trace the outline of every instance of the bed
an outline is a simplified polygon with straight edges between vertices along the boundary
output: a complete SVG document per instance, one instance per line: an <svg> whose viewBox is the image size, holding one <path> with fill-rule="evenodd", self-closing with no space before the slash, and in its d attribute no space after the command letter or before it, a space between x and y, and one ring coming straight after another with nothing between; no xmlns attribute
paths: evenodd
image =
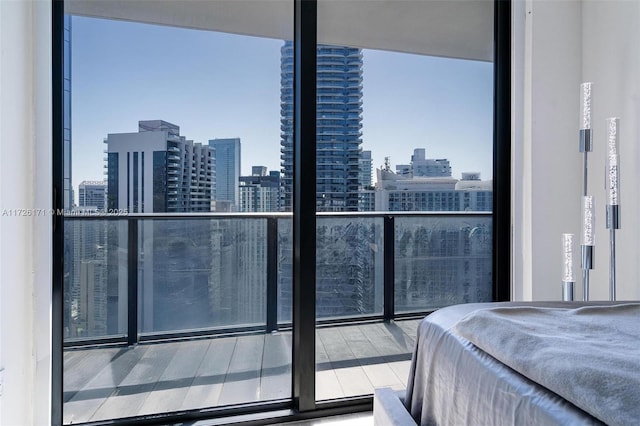
<svg viewBox="0 0 640 426"><path fill-rule="evenodd" d="M400 394L389 389L376 390L374 401L374 421L381 425L401 424L486 425L545 425L596 424L626 425L640 423L640 303L589 303L569 302L523 303L497 303L456 305L438 310L424 319L419 326L406 393Z"/></svg>

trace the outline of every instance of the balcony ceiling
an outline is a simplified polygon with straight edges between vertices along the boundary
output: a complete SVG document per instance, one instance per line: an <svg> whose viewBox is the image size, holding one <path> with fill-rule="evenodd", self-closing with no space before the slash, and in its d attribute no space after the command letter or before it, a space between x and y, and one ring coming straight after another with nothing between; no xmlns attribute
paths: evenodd
<svg viewBox="0 0 640 426"><path fill-rule="evenodd" d="M493 0L320 0L318 8L318 42L364 48L485 61L492 61L493 52ZM68 14L147 23L281 39L292 39L293 2L289 0L157 0L66 0L65 5Z"/></svg>

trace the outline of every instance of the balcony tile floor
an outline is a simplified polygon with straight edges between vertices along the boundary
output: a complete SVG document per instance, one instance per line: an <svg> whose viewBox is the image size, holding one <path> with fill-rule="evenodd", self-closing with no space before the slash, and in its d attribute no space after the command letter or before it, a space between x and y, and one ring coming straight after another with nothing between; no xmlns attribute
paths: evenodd
<svg viewBox="0 0 640 426"><path fill-rule="evenodd" d="M141 344L133 347L113 347L66 350L64 356L64 423L68 424L150 414L286 398L290 397L291 375L291 332L273 333L202 339L189 341ZM409 365L419 320L404 320L390 323L375 323L336 326L319 328L316 332L316 398L320 400L371 394L376 387L405 388L409 370Z"/></svg>

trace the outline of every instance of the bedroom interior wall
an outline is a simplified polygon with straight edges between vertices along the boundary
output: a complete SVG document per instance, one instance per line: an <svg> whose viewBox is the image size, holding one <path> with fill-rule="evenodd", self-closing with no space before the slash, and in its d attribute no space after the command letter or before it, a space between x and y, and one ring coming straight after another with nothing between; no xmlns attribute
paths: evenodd
<svg viewBox="0 0 640 426"><path fill-rule="evenodd" d="M606 117L621 116L621 193L622 229L617 232L617 246L618 300L639 299L640 293L638 282L640 242L636 183L640 177L640 150L636 147L640 141L639 51L636 44L640 37L640 2L626 1L562 1L514 0L512 36L513 93L513 217L512 300L560 300L561 294L560 234L567 232L576 234L576 250L578 255L581 224L582 157L578 150L579 106L579 88L582 81L594 81L593 99L594 151L589 154L589 192L596 197L596 239L595 266L591 273L590 300L608 300L609 238L605 223L604 158L604 123ZM576 300L582 300L581 269L576 255Z"/></svg>
<svg viewBox="0 0 640 426"><path fill-rule="evenodd" d="M606 141L605 119L609 117L620 117L621 184L620 189L621 229L616 231L617 281L617 300L640 300L640 285L638 279L640 271L640 217L638 197L638 183L640 179L640 73L640 1L585 1L583 7L583 54L582 73L584 81L593 81L593 117L594 147L588 185L596 200L598 217L596 239L597 258L593 272L591 300L608 300L609 260L609 231L606 227L605 216L606 194L604 182L605 175Z"/></svg>
<svg viewBox="0 0 640 426"><path fill-rule="evenodd" d="M558 1L514 0L513 5L512 48L513 56L512 104L513 206L513 264L512 300L559 300L561 295L560 234L568 232L578 234L581 184L581 158L578 152L579 88L581 77L581 5L579 1Z"/></svg>
<svg viewBox="0 0 640 426"><path fill-rule="evenodd" d="M0 397L0 424L33 424L30 409L26 402L32 400L33 390L32 321L32 278L30 272L32 268L28 242L31 237L31 221L24 217L6 216L0 218L0 363L2 386ZM32 81L31 52L32 8L30 4L18 2L0 2L0 141L0 209L29 208L32 189L28 171L30 159L33 148L28 142L32 133L31 108ZM20 413L26 414L21 419Z"/></svg>
<svg viewBox="0 0 640 426"><path fill-rule="evenodd" d="M0 141L0 209L2 213L21 209L33 212L37 209L50 209L51 199L51 3L42 1L0 1ZM0 216L0 369L5 369L0 374L0 425L49 425L50 412L51 296L51 216L42 214L38 216L20 216L7 214Z"/></svg>

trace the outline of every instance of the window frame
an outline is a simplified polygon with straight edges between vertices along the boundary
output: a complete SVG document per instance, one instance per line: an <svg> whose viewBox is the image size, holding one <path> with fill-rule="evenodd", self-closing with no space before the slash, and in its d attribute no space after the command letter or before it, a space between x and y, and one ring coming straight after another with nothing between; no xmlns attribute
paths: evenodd
<svg viewBox="0 0 640 426"><path fill-rule="evenodd" d="M109 420L110 424L149 424L206 419L237 415L253 415L256 422L292 420L368 410L372 408L373 400L371 396L347 398L320 403L315 400L315 285L309 285L309 276L303 277L301 271L315 270L316 216L315 191L302 192L302 187L315 187L316 179L315 137L316 123L316 84L308 84L316 80L317 0L293 0L294 4L294 116L298 119L294 121L293 250L293 312L292 399L246 404L230 407L196 410L175 414L159 413L153 416ZM494 34L493 209L492 214L493 230L492 253L494 302L510 300L511 275L511 0L494 0ZM64 73L64 0L52 0L52 10L52 173L53 209L58 212L64 208ZM63 279L64 227L62 215L53 215L51 299L52 303L51 400L51 425L63 425ZM311 135L312 144L301 144L305 136Z"/></svg>

